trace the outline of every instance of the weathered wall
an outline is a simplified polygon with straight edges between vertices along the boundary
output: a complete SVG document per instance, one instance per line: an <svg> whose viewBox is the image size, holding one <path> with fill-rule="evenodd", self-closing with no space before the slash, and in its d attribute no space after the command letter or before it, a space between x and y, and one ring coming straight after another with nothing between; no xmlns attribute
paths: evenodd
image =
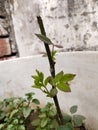
<svg viewBox="0 0 98 130"><path fill-rule="evenodd" d="M30 1L24 0L10 0L13 20L16 38L17 43L20 54L20 56L26 56L36 54L38 54L44 50L42 44L39 44L40 41L36 38L35 33L39 33L38 27L36 19L36 15L41 15L43 19L48 37L50 37L53 41L53 42L58 44L63 45L64 49L60 49L57 51L75 51L90 50L94 51L98 50L98 21L98 0L34 0Z"/></svg>
<svg viewBox="0 0 98 130"><path fill-rule="evenodd" d="M14 31L13 27L11 14L10 9L10 5L8 0L0 0L0 60L2 60L16 57L17 52L17 48L15 39L14 35Z"/></svg>

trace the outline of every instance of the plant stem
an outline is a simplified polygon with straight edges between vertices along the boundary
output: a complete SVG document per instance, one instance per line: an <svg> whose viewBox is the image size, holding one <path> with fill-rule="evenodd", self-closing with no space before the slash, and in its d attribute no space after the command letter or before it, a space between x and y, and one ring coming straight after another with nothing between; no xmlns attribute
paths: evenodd
<svg viewBox="0 0 98 130"><path fill-rule="evenodd" d="M54 63L51 56L51 52L48 44L44 43L44 44L47 54L50 66L50 71L52 76L55 77L55 70ZM40 29L42 35L46 36L46 34L43 23L42 19L39 15L37 18L37 19Z"/></svg>
<svg viewBox="0 0 98 130"><path fill-rule="evenodd" d="M53 60L52 59L51 52L48 44L44 43L44 44L47 54L49 62L51 75L54 79L55 76L55 64ZM63 118L60 107L57 96L56 94L53 98L57 111L59 122L60 120L60 124L63 124L64 120L63 122ZM42 35L46 36L45 28L44 27L42 19L39 15L37 18L37 19L41 33ZM54 88L54 86L51 87Z"/></svg>

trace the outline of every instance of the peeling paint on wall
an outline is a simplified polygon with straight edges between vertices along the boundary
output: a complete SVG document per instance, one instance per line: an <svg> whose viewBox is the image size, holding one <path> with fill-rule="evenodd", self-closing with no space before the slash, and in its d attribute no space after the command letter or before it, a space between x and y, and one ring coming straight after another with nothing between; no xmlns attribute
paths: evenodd
<svg viewBox="0 0 98 130"><path fill-rule="evenodd" d="M44 51L44 48L42 44L39 44L41 40L38 40L34 34L36 33L40 33L39 30L36 18L37 15L41 15L43 19L47 34L47 36L51 38L53 42L58 44L59 45L63 45L63 49L58 49L58 52L65 51L90 50L94 51L98 50L98 42L97 44L98 38L98 10L98 1L96 0L61 0L63 1L57 0L41 0L35 1L37 0L30 1L24 0L18 1L20 0L11 0L11 4L12 14L15 31L16 39L18 46L20 54L20 56L25 56L39 54Z"/></svg>

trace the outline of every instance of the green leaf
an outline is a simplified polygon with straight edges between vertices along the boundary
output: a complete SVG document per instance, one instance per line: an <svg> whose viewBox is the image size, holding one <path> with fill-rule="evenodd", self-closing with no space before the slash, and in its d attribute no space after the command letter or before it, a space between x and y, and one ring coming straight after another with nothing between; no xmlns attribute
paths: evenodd
<svg viewBox="0 0 98 130"><path fill-rule="evenodd" d="M36 120L32 121L31 125L34 126L39 126L40 124L40 119L34 119Z"/></svg>
<svg viewBox="0 0 98 130"><path fill-rule="evenodd" d="M41 109L41 112L44 113L48 112L50 108L48 106L47 108L47 104L45 107Z"/></svg>
<svg viewBox="0 0 98 130"><path fill-rule="evenodd" d="M40 74L39 70L37 70L36 68L36 72L39 77Z"/></svg>
<svg viewBox="0 0 98 130"><path fill-rule="evenodd" d="M52 107L53 107L54 104L49 102L46 104L46 107L50 109Z"/></svg>
<svg viewBox="0 0 98 130"><path fill-rule="evenodd" d="M3 104L2 100L1 102L0 100L0 110L2 108Z"/></svg>
<svg viewBox="0 0 98 130"><path fill-rule="evenodd" d="M51 53L52 57L52 60L55 61L56 60L55 56L57 51L53 50Z"/></svg>
<svg viewBox="0 0 98 130"><path fill-rule="evenodd" d="M61 82L67 82L73 80L76 75L74 74L64 74L63 78L62 76Z"/></svg>
<svg viewBox="0 0 98 130"><path fill-rule="evenodd" d="M16 125L20 122L19 121L18 119L14 119L13 122L14 125Z"/></svg>
<svg viewBox="0 0 98 130"><path fill-rule="evenodd" d="M51 40L47 37L41 34L35 34L40 40L49 45L52 45L53 44Z"/></svg>
<svg viewBox="0 0 98 130"><path fill-rule="evenodd" d="M55 128L57 130L58 126L58 123L56 119L52 119L50 122L50 124L48 125L50 129L48 130Z"/></svg>
<svg viewBox="0 0 98 130"><path fill-rule="evenodd" d="M26 102L26 99L21 97L17 98L19 99L18 102L18 104L22 104L22 103ZM25 96L26 96L26 95L25 94Z"/></svg>
<svg viewBox="0 0 98 130"><path fill-rule="evenodd" d="M44 76L45 75L41 72L39 72L39 81L43 82Z"/></svg>
<svg viewBox="0 0 98 130"><path fill-rule="evenodd" d="M40 79L39 78L38 76L34 75L31 76L31 77L36 80Z"/></svg>
<svg viewBox="0 0 98 130"><path fill-rule="evenodd" d="M1 111L0 109L0 120L1 120L6 116L4 112L5 111Z"/></svg>
<svg viewBox="0 0 98 130"><path fill-rule="evenodd" d="M51 80L51 76L49 76L45 79L44 84L46 87L47 85L50 81Z"/></svg>
<svg viewBox="0 0 98 130"><path fill-rule="evenodd" d="M43 113L39 115L39 118L45 118L47 115L44 113Z"/></svg>
<svg viewBox="0 0 98 130"><path fill-rule="evenodd" d="M73 130L69 128L71 127L64 125L62 125L58 127L57 130Z"/></svg>
<svg viewBox="0 0 98 130"><path fill-rule="evenodd" d="M49 117L53 117L57 114L56 110L50 110L48 113Z"/></svg>
<svg viewBox="0 0 98 130"><path fill-rule="evenodd" d="M33 85L32 87L34 88L41 89L42 86L38 85Z"/></svg>
<svg viewBox="0 0 98 130"><path fill-rule="evenodd" d="M63 118L66 123L71 121L71 117L72 118L70 115L66 114L64 114Z"/></svg>
<svg viewBox="0 0 98 130"><path fill-rule="evenodd" d="M35 93L31 92L24 95L27 96L28 101L31 101L33 97L34 94L35 96Z"/></svg>
<svg viewBox="0 0 98 130"><path fill-rule="evenodd" d="M38 130L47 130L47 128L38 128L40 129L35 129Z"/></svg>
<svg viewBox="0 0 98 130"><path fill-rule="evenodd" d="M19 125L17 130L26 130L24 125Z"/></svg>
<svg viewBox="0 0 98 130"><path fill-rule="evenodd" d="M14 126L13 124L9 124L7 127L7 130L13 130Z"/></svg>
<svg viewBox="0 0 98 130"><path fill-rule="evenodd" d="M13 110L10 114L10 118L12 118L18 111L18 109Z"/></svg>
<svg viewBox="0 0 98 130"><path fill-rule="evenodd" d="M33 75L32 77L36 82L40 82L38 81L43 82L44 78L44 74L38 70L36 70L37 75Z"/></svg>
<svg viewBox="0 0 98 130"><path fill-rule="evenodd" d="M75 105L71 107L70 110L71 114L72 114L76 113L78 108L77 105Z"/></svg>
<svg viewBox="0 0 98 130"><path fill-rule="evenodd" d="M53 98L57 93L58 92L56 88L52 88L50 91L50 94Z"/></svg>
<svg viewBox="0 0 98 130"><path fill-rule="evenodd" d="M33 99L32 102L39 105L40 103L38 99Z"/></svg>
<svg viewBox="0 0 98 130"><path fill-rule="evenodd" d="M28 106L24 106L26 107L22 107L24 108L22 109L24 117L27 118L29 115L31 111L31 108Z"/></svg>
<svg viewBox="0 0 98 130"><path fill-rule="evenodd" d="M42 82L40 82L39 78L38 80L34 80L34 84L37 86L43 86Z"/></svg>
<svg viewBox="0 0 98 130"><path fill-rule="evenodd" d="M81 115L74 115L73 118L74 123L75 127L79 127L82 126L83 122L85 119L85 117Z"/></svg>
<svg viewBox="0 0 98 130"><path fill-rule="evenodd" d="M59 83L57 86L58 89L65 92L71 92L71 90L69 86L68 85L68 84L63 83Z"/></svg>
<svg viewBox="0 0 98 130"><path fill-rule="evenodd" d="M0 129L2 129L3 128L5 124L0 124Z"/></svg>
<svg viewBox="0 0 98 130"><path fill-rule="evenodd" d="M54 79L53 80L53 84L56 85L60 82L62 78L64 73L63 72L62 70L60 73L59 71L58 75L57 73Z"/></svg>
<svg viewBox="0 0 98 130"><path fill-rule="evenodd" d="M41 124L40 124L42 128L46 126L48 122L48 119L47 118L43 118L41 121Z"/></svg>
<svg viewBox="0 0 98 130"><path fill-rule="evenodd" d="M74 128L72 124L73 123L68 122L70 123L66 123L66 127L70 129L68 130L73 130Z"/></svg>

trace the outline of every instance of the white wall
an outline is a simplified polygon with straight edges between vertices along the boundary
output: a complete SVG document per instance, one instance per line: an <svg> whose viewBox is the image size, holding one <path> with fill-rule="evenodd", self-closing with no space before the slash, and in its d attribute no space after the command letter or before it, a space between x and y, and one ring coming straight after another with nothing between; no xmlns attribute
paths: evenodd
<svg viewBox="0 0 98 130"><path fill-rule="evenodd" d="M61 51L67 51L88 50L94 50L94 51L98 50L98 21L98 1L96 0L29 0L31 1L25 0L10 0L11 2L11 8L15 33L16 39L18 46L20 56L27 56L31 55L40 54L40 52L44 51L44 47L36 37L34 34L36 33L40 33L38 27L36 17L37 15L41 15L43 19L45 26L47 34L53 41L53 42L58 44L63 45L63 49L58 50Z"/></svg>
<svg viewBox="0 0 98 130"><path fill-rule="evenodd" d="M67 93L59 92L59 100L62 108L65 112L69 110L69 108L73 105L78 105L79 109L79 114L86 116L86 124L89 129L90 130L97 130L98 128L98 59L98 52L71 52L67 53L63 53L59 55L56 57L57 61L56 68L56 73L62 70L66 73L72 73L76 74L75 80L70 83L71 85L72 92L71 93ZM40 56L36 56L34 57L20 58L12 60L5 61L1 61L0 64L0 99L8 97L17 96L24 96L24 94L28 92L33 91L36 93L36 97L40 99L41 100L41 104L45 104L49 99L48 98L46 99L44 95L39 91L30 87L33 85L33 79L32 81L31 75L35 75L35 69L37 69L44 72L46 77L49 73L49 68L48 63L45 57Z"/></svg>

